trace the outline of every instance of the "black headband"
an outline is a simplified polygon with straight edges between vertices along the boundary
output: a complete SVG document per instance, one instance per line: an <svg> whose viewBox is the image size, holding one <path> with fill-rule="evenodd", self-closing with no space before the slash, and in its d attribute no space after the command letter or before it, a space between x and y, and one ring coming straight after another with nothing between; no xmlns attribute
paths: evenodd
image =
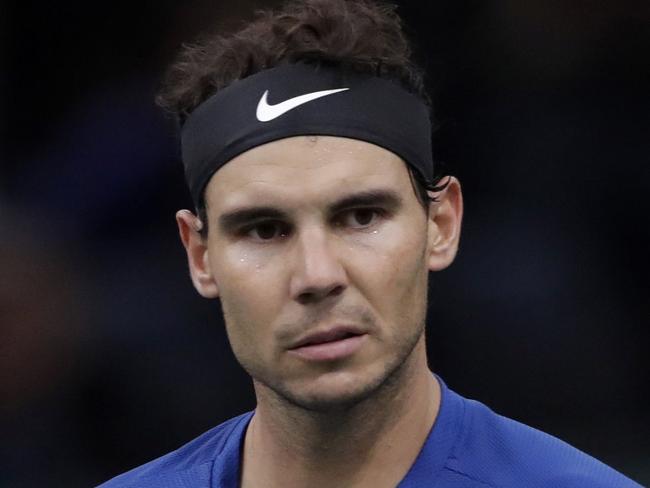
<svg viewBox="0 0 650 488"><path fill-rule="evenodd" d="M378 77L307 64L289 64L266 70L235 82L213 95L193 111L184 124L181 135L182 153L186 177L194 203L198 206L204 189L210 178L221 166L245 151L265 143L288 137L302 135L325 135L346 137L366 141L387 149L401 157L427 181L433 179L433 162L431 142L431 126L428 107L419 97L407 91L395 82Z"/></svg>

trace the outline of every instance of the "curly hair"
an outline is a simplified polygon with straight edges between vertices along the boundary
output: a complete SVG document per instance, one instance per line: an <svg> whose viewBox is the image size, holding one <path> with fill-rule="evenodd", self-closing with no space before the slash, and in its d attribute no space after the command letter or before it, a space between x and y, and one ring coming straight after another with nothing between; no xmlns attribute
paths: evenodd
<svg viewBox="0 0 650 488"><path fill-rule="evenodd" d="M408 91L417 95L431 108L431 101L425 90L423 72L413 61L411 47L404 33L401 19L396 12L396 6L377 1L363 0L291 0L277 10L264 10L256 12L255 19L236 32L208 36L195 43L184 45L176 60L167 71L156 101L182 125L192 111L209 97L235 81L281 64L301 62L328 65L356 72L370 74L398 82ZM439 176L427 182L407 165L419 201L428 208L429 197L427 191L440 191L445 186L435 186L441 181ZM205 225L205 208L203 202L197 210Z"/></svg>
<svg viewBox="0 0 650 488"><path fill-rule="evenodd" d="M306 62L331 64L347 69L400 81L407 90L417 94L429 104L429 99L424 88L422 71L412 62L410 45L403 32L401 19L395 12L396 6L365 0L305 0L287 2L280 11L257 11L255 19L237 32L209 36L196 43L184 45L177 59L167 71L157 101L160 106L177 117L181 124L194 109L213 94L235 81L284 63Z"/></svg>

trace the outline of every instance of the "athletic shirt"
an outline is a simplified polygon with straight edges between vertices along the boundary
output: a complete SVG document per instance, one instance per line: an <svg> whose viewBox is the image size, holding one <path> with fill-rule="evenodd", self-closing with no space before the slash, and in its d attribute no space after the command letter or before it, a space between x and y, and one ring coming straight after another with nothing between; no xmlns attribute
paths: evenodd
<svg viewBox="0 0 650 488"><path fill-rule="evenodd" d="M434 487L441 488L629 488L641 486L597 460L550 435L495 413L483 404L462 397L451 390L438 378L441 388L441 404L437 418L419 454L398 488ZM247 426L254 412L249 412L220 424L177 450L106 482L99 488L235 488L239 486L241 452Z"/></svg>

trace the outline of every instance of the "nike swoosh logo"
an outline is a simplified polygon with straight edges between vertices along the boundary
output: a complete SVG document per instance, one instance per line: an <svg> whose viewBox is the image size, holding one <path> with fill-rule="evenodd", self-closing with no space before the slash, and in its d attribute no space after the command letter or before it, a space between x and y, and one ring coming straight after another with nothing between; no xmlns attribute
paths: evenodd
<svg viewBox="0 0 650 488"><path fill-rule="evenodd" d="M267 122L277 118L289 111L299 106L314 100L343 91L349 90L349 88L326 90L309 93L288 99L280 103L272 105L268 105L268 89L264 92L257 106L256 115L257 119L261 122Z"/></svg>

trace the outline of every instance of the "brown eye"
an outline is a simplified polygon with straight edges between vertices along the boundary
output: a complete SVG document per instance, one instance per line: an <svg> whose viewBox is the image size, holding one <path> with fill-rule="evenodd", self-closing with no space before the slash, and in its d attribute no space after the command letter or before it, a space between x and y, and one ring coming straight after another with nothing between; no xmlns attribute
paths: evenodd
<svg viewBox="0 0 650 488"><path fill-rule="evenodd" d="M358 208L356 209L351 209L343 213L338 220L338 225L353 229L363 229L375 225L382 214L381 210L370 208Z"/></svg>
<svg viewBox="0 0 650 488"><path fill-rule="evenodd" d="M267 224L262 224L257 227L257 233L260 238L264 240L270 239L276 236L277 229L277 225L271 224L265 223Z"/></svg>
<svg viewBox="0 0 650 488"><path fill-rule="evenodd" d="M353 215L355 220L358 225L364 226L370 224L375 216L376 212L371 209L359 209L354 211Z"/></svg>
<svg viewBox="0 0 650 488"><path fill-rule="evenodd" d="M267 241L281 237L288 235L288 227L279 222L261 222L250 228L247 233L252 239L263 241Z"/></svg>

